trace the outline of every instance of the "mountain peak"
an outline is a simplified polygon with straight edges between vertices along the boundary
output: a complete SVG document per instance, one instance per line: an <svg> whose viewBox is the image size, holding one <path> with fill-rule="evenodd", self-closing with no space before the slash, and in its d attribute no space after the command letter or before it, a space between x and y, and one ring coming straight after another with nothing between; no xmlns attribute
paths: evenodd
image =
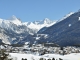
<svg viewBox="0 0 80 60"><path fill-rule="evenodd" d="M12 17L8 20L16 20L18 18L14 15L12 15Z"/></svg>
<svg viewBox="0 0 80 60"><path fill-rule="evenodd" d="M50 19L46 18L43 20L44 24L50 24L52 21Z"/></svg>
<svg viewBox="0 0 80 60"><path fill-rule="evenodd" d="M72 15L73 14L75 13L73 12L71 12L69 13L62 18L61 17L60 21L65 19Z"/></svg>
<svg viewBox="0 0 80 60"><path fill-rule="evenodd" d="M50 19L49 18L45 18L44 21L50 21Z"/></svg>
<svg viewBox="0 0 80 60"><path fill-rule="evenodd" d="M49 18L45 18L44 20L49 20Z"/></svg>
<svg viewBox="0 0 80 60"><path fill-rule="evenodd" d="M17 25L22 25L22 22L14 15L12 15L12 16L9 20L13 23Z"/></svg>

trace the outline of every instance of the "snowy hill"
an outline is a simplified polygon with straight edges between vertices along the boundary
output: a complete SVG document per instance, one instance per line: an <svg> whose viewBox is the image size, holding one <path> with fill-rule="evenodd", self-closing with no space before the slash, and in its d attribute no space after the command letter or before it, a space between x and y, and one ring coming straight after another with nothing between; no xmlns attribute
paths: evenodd
<svg viewBox="0 0 80 60"><path fill-rule="evenodd" d="M16 18L17 17L13 15L12 17L6 20L7 19L0 19L0 39L1 39L3 43L10 44L15 44L22 40L29 35L33 35L39 31L40 29L44 27L48 27L56 23L54 22L56 21L52 21L47 18L41 21L29 22L22 22L20 19Z"/></svg>
<svg viewBox="0 0 80 60"><path fill-rule="evenodd" d="M32 22L22 22L17 18L15 18L17 17L13 15L10 19L6 20L4 19L0 19L0 27L8 29L10 29L15 30L11 27L25 26L33 31L31 32L30 30L30 33L37 33L40 29L44 27L48 27L56 23L56 21L52 21L47 18L44 19L44 20ZM20 33L18 30L16 33Z"/></svg>
<svg viewBox="0 0 80 60"><path fill-rule="evenodd" d="M66 18L58 22L52 26L48 28L42 32L40 33L43 34L47 34L48 36L46 39L41 37L39 40L39 42L43 41L41 42L46 42L46 41L55 43L61 46L68 46L79 45L80 43L80 11L79 11L77 12L76 12L70 15Z"/></svg>

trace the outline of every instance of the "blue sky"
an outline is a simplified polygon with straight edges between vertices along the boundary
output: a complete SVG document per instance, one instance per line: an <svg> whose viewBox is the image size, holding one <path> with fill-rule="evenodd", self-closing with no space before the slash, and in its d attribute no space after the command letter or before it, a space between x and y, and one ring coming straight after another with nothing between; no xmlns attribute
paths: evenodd
<svg viewBox="0 0 80 60"><path fill-rule="evenodd" d="M80 8L80 0L0 0L0 18L4 19L8 19L9 18L13 15L17 16L16 17L21 19L21 21L25 22L30 21L34 21L43 20L44 18L48 18L52 20L57 20L61 18L65 15L69 13L70 12L75 12L79 10Z"/></svg>

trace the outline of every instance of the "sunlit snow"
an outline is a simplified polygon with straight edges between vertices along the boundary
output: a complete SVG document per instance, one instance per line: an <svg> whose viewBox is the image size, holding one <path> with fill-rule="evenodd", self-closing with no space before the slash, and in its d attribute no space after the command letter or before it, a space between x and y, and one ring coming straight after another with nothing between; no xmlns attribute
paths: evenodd
<svg viewBox="0 0 80 60"><path fill-rule="evenodd" d="M41 37L36 37L36 40L39 40L40 38Z"/></svg>
<svg viewBox="0 0 80 60"><path fill-rule="evenodd" d="M27 54L14 53L9 53L12 58L17 60L21 60L23 57L23 59L32 60L40 60L40 58L41 58L45 59L43 60L48 59L46 60L54 58L56 60L62 59L65 60L80 60L80 53L74 53L66 55L53 54L47 54L39 56L40 55Z"/></svg>
<svg viewBox="0 0 80 60"><path fill-rule="evenodd" d="M67 25L70 27L71 25L72 24Z"/></svg>
<svg viewBox="0 0 80 60"><path fill-rule="evenodd" d="M80 16L78 20L80 21Z"/></svg>
<svg viewBox="0 0 80 60"><path fill-rule="evenodd" d="M73 14L74 14L74 12L70 12L70 13L66 15L61 19L59 20L61 21L67 18Z"/></svg>
<svg viewBox="0 0 80 60"><path fill-rule="evenodd" d="M13 15L11 19L13 20L11 22L17 25L22 25L21 21L17 18L15 18L17 17Z"/></svg>

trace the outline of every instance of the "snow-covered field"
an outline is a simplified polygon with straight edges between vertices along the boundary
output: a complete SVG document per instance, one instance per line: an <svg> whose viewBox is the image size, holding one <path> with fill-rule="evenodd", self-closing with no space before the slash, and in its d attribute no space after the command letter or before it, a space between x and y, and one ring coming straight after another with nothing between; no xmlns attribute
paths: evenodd
<svg viewBox="0 0 80 60"><path fill-rule="evenodd" d="M47 54L39 56L38 55L28 54L15 53L10 53L8 54L12 57L9 57L14 59L12 60L22 60L23 57L23 59L32 60L40 60L40 58L46 59L46 60L50 59L53 60L51 59L55 58L55 60L63 59L64 60L80 60L80 53L73 53L66 55L53 54Z"/></svg>

